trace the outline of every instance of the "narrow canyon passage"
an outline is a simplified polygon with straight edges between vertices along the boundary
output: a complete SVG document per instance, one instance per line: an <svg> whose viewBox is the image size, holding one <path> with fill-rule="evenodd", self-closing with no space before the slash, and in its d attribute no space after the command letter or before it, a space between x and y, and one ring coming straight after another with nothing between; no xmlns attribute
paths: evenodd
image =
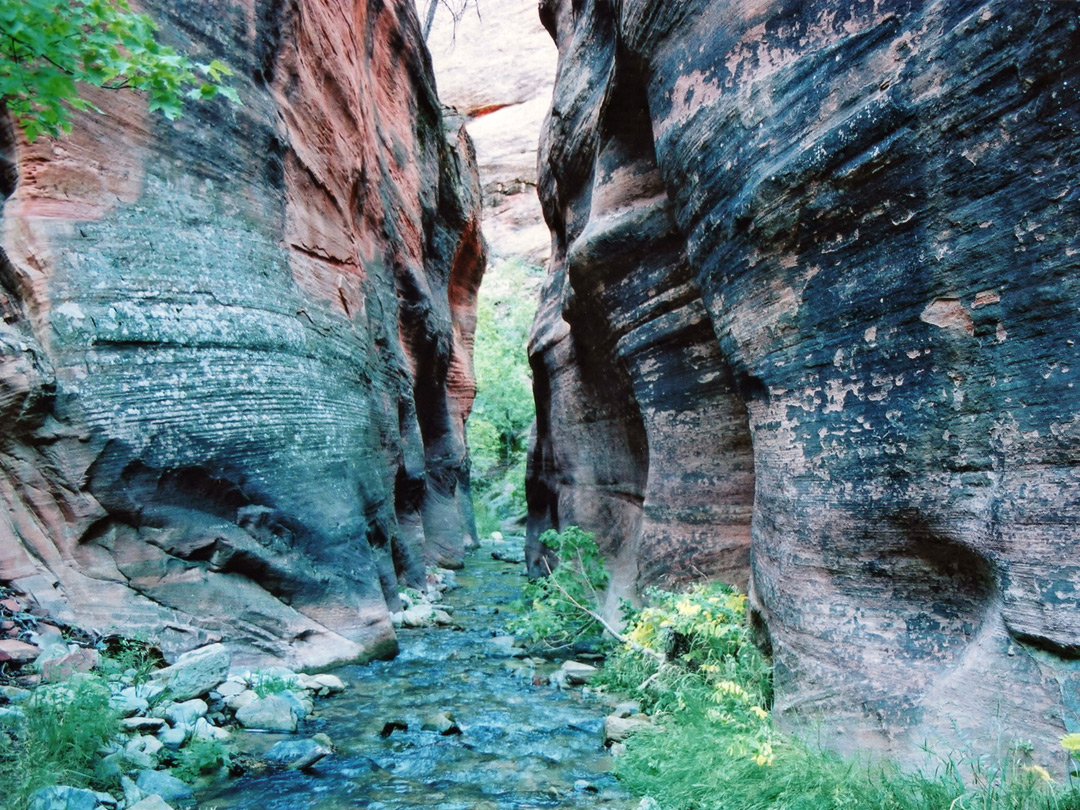
<svg viewBox="0 0 1080 810"><path fill-rule="evenodd" d="M461 628L437 627L402 630L397 659L336 671L350 685L345 693L320 703L318 715L299 731L302 736L324 731L333 740L338 751L309 770L254 774L209 790L199 797L199 807L239 810L340 810L360 808L447 810L515 810L519 808L629 808L637 806L608 773L611 761L602 745L605 702L582 697L580 688L561 691L541 683L558 664L514 657L493 639L512 614L505 607L519 595L523 567L493 560L486 548L471 554L458 578L461 587L449 593L445 601ZM444 712L452 715L460 734L423 729L425 721ZM253 752L261 752L290 735L248 735Z"/></svg>

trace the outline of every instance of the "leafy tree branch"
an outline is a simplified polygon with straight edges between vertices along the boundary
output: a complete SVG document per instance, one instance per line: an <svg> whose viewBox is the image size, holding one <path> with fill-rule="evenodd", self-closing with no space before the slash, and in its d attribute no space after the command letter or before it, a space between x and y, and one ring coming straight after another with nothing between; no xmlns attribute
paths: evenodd
<svg viewBox="0 0 1080 810"><path fill-rule="evenodd" d="M87 86L114 91L130 89L146 93L151 111L159 111L171 120L181 115L184 99L207 100L220 95L240 105L237 91L223 82L232 71L219 60L200 65L157 40L157 24L147 15L133 12L126 0L0 0L0 101L31 142L42 134L56 136L71 131L71 110L98 110L84 95Z"/></svg>

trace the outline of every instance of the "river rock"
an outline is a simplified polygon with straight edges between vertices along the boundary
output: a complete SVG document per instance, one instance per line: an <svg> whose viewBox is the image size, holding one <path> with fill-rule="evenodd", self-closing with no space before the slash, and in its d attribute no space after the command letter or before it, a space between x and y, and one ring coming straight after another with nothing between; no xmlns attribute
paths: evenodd
<svg viewBox="0 0 1080 810"><path fill-rule="evenodd" d="M136 786L148 794L159 796L168 803L184 803L193 800L194 796L192 789L188 784L164 771L150 770L141 770L136 777Z"/></svg>
<svg viewBox="0 0 1080 810"><path fill-rule="evenodd" d="M428 731L433 731L445 736L460 734L461 730L453 716L449 711L442 711L427 717L422 721L421 730Z"/></svg>
<svg viewBox="0 0 1080 810"><path fill-rule="evenodd" d="M341 693L345 690L346 685L342 679L335 675L327 673L313 675L309 680L314 684L317 691L320 695L329 695Z"/></svg>
<svg viewBox="0 0 1080 810"><path fill-rule="evenodd" d="M126 775L121 775L120 782L123 793L123 804L129 807L146 798L147 794L136 785L135 781Z"/></svg>
<svg viewBox="0 0 1080 810"><path fill-rule="evenodd" d="M404 611L403 620L404 626L413 628L429 626L435 622L435 609L429 604L421 603Z"/></svg>
<svg viewBox="0 0 1080 810"><path fill-rule="evenodd" d="M94 791L67 786L53 786L37 790L31 796L26 810L97 810L100 803L99 795Z"/></svg>
<svg viewBox="0 0 1080 810"><path fill-rule="evenodd" d="M0 685L0 703L20 703L32 697L33 691L9 685Z"/></svg>
<svg viewBox="0 0 1080 810"><path fill-rule="evenodd" d="M610 715L605 718L604 725L604 743L622 742L631 736L641 733L648 733L657 731L658 727L649 720L647 716L641 715L626 717L620 717L616 715Z"/></svg>
<svg viewBox="0 0 1080 810"><path fill-rule="evenodd" d="M563 662L558 672L562 673L566 684L572 686L589 684L599 671L597 667L581 662L569 660Z"/></svg>
<svg viewBox="0 0 1080 810"><path fill-rule="evenodd" d="M225 698L224 704L235 713L244 707L249 705L258 699L257 693L253 690L245 688L243 691Z"/></svg>
<svg viewBox="0 0 1080 810"><path fill-rule="evenodd" d="M231 735L227 729L214 725L208 718L202 717L196 720L192 729L192 736L200 739L224 741L229 739Z"/></svg>
<svg viewBox="0 0 1080 810"><path fill-rule="evenodd" d="M187 740L191 733L191 729L183 726L175 727L163 727L157 732L157 737L164 746L174 750L179 749Z"/></svg>
<svg viewBox="0 0 1080 810"><path fill-rule="evenodd" d="M310 767L332 753L331 749L312 739L303 740L289 740L278 742L262 756L269 764L296 770L300 770Z"/></svg>
<svg viewBox="0 0 1080 810"><path fill-rule="evenodd" d="M0 663L10 663L19 665L31 663L41 654L42 650L34 645L14 639L0 639Z"/></svg>
<svg viewBox="0 0 1080 810"><path fill-rule="evenodd" d="M164 746L158 738L147 735L138 735L130 740L125 746L125 750L139 750L151 756L157 756Z"/></svg>
<svg viewBox="0 0 1080 810"><path fill-rule="evenodd" d="M193 726L196 720L205 716L209 710L205 701L196 698L183 702L173 703L165 708L164 715L169 722L174 726L178 725Z"/></svg>
<svg viewBox="0 0 1080 810"><path fill-rule="evenodd" d="M224 699L238 695L248 689L247 685L242 681L229 679L215 686L214 690L220 697Z"/></svg>
<svg viewBox="0 0 1080 810"><path fill-rule="evenodd" d="M154 794L146 797L128 806L127 810L173 810L172 806L169 804L159 795Z"/></svg>
<svg viewBox="0 0 1080 810"><path fill-rule="evenodd" d="M246 729L290 733L295 732L297 725L297 713L293 702L280 695L271 695L264 698L257 699L247 705L240 708L236 713L236 721Z"/></svg>
<svg viewBox="0 0 1080 810"><path fill-rule="evenodd" d="M396 731L407 731L409 727L407 721L401 718L395 718L384 722L379 733L380 737L384 738L388 737Z"/></svg>
<svg viewBox="0 0 1080 810"><path fill-rule="evenodd" d="M121 726L130 731L157 731L167 727L166 719L162 718L139 716L133 717L123 718L120 722Z"/></svg>
<svg viewBox="0 0 1080 810"><path fill-rule="evenodd" d="M496 648L499 654L516 657L524 656L526 654L525 650L517 645L517 639L513 636L505 635L507 636L495 636L490 639L490 643Z"/></svg>
<svg viewBox="0 0 1080 810"><path fill-rule="evenodd" d="M146 713L150 709L148 701L136 695L134 688L128 687L117 694L111 695L109 701L110 707L122 717L129 717L133 715Z"/></svg>
<svg viewBox="0 0 1080 810"><path fill-rule="evenodd" d="M616 705L612 711L612 715L622 718L630 717L630 716L641 712L641 705L639 701L624 701Z"/></svg>
<svg viewBox="0 0 1080 810"><path fill-rule="evenodd" d="M120 694L129 695L143 699L151 703L156 701L164 692L166 688L164 684L153 681L146 681L126 688L121 690Z"/></svg>
<svg viewBox="0 0 1080 810"><path fill-rule="evenodd" d="M92 648L78 647L59 657L42 661L39 657L38 664L45 682L59 682L69 679L75 672L89 672L98 666L100 662L100 653Z"/></svg>
<svg viewBox="0 0 1080 810"><path fill-rule="evenodd" d="M298 719L303 719L309 715L314 709L314 701L306 692L290 690L286 690L278 694L291 705Z"/></svg>
<svg viewBox="0 0 1080 810"><path fill-rule="evenodd" d="M231 655L223 644L214 644L182 654L171 666L155 671L151 677L166 687L170 696L179 702L205 694L227 677L231 660Z"/></svg>
<svg viewBox="0 0 1080 810"><path fill-rule="evenodd" d="M115 757L132 767L140 769L153 769L157 767L157 761L156 757L143 750L142 746L129 744L122 753L109 755L105 760ZM112 775L118 775L120 770L118 770ZM129 768L124 768L125 772Z"/></svg>

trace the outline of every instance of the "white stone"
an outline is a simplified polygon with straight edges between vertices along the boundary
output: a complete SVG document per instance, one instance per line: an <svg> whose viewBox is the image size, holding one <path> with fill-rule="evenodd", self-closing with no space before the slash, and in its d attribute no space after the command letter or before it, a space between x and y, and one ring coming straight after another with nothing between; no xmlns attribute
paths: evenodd
<svg viewBox="0 0 1080 810"><path fill-rule="evenodd" d="M153 673L151 677L165 686L174 700L187 700L207 693L228 677L232 656L220 642L182 654L173 665Z"/></svg>

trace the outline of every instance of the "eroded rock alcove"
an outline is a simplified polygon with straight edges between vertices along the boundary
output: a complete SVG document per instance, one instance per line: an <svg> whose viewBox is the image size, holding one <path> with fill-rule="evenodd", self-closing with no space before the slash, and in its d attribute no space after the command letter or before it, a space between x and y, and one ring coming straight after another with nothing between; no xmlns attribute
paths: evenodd
<svg viewBox="0 0 1080 810"><path fill-rule="evenodd" d="M1079 388L1080 184L1080 14L1069 3L745 2L738 0L544 0L540 14L560 49L559 75L541 150L541 194L553 238L553 261L531 344L539 423L529 473L531 559L536 570L538 533L551 526L580 525L599 533L622 591L714 577L749 585L762 634L775 655L777 717L789 727L823 728L838 749L882 749L909 758L924 741L956 744L1035 739L1045 758L1062 732L1080 727L1077 658L1080 642L1075 525L1080 514Z"/></svg>
<svg viewBox="0 0 1080 810"><path fill-rule="evenodd" d="M175 125L149 114L138 96L103 92L93 99L108 114L79 116L70 138L29 144L4 135L2 308L0 577L57 617L85 627L154 636L171 652L224 638L239 661L276 659L306 669L389 654L397 647L387 608L397 609L398 583L422 585L425 564L457 566L472 530L463 426L474 394L470 357L475 298L484 263L474 158L460 122L442 115L412 0L338 2L261 0L230 4L189 0L140 4L161 24L164 38L200 60L221 59L233 67L244 107L193 105Z"/></svg>

